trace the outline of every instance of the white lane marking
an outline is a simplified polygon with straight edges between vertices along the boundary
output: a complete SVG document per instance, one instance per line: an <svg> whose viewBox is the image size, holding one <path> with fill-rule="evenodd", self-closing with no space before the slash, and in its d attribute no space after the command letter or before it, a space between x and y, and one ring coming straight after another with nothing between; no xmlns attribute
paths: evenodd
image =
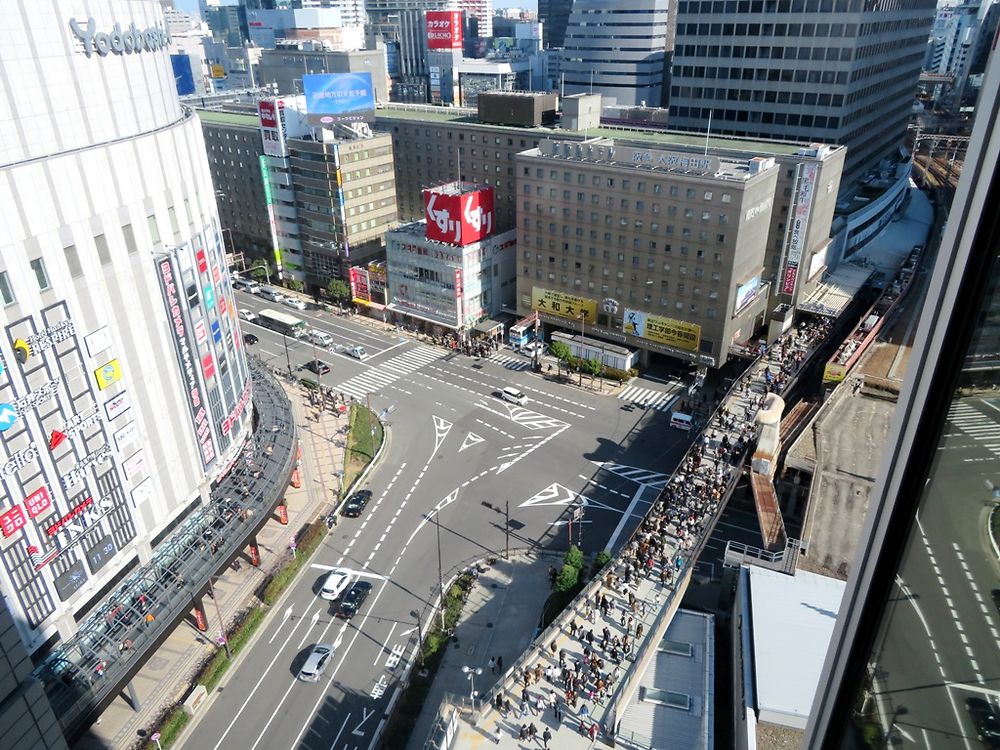
<svg viewBox="0 0 1000 750"><path fill-rule="evenodd" d="M624 529L626 523L631 516L635 508L638 504L641 496L646 487L644 484L638 487L628 507L619 522L613 533L606 544L604 549L607 551L613 550L618 538Z"/></svg>
<svg viewBox="0 0 1000 750"><path fill-rule="evenodd" d="M391 640L392 634L396 627L397 627L398 623L393 623L392 627L389 633L386 638L386 642L379 651L372 663L374 667L382 657L382 655L390 640Z"/></svg>

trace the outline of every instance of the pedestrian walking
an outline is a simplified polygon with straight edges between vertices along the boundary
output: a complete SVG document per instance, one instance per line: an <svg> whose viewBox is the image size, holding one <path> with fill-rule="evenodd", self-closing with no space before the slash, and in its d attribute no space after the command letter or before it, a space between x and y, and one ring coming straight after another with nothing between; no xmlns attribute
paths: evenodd
<svg viewBox="0 0 1000 750"><path fill-rule="evenodd" d="M637 624L636 631L636 637L641 639L644 628L644 626L642 622L641 622Z"/></svg>
<svg viewBox="0 0 1000 750"><path fill-rule="evenodd" d="M495 730L494 735L494 743L499 745L502 735L501 727L498 725Z"/></svg>
<svg viewBox="0 0 1000 750"><path fill-rule="evenodd" d="M491 657L489 660L488 665L491 673L495 674L496 670L496 661L494 657Z"/></svg>
<svg viewBox="0 0 1000 750"><path fill-rule="evenodd" d="M543 747L548 750L550 741L552 737L552 735L548 727L546 727L543 733L542 737L543 743Z"/></svg>

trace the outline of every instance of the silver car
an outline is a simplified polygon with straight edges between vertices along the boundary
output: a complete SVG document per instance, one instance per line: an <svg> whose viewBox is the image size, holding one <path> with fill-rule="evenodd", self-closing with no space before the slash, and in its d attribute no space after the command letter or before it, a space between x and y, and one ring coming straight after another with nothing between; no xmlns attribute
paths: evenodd
<svg viewBox="0 0 1000 750"><path fill-rule="evenodd" d="M298 675L299 679L308 682L317 682L322 676L332 657L335 652L336 646L333 644L325 644L321 643L314 645Z"/></svg>

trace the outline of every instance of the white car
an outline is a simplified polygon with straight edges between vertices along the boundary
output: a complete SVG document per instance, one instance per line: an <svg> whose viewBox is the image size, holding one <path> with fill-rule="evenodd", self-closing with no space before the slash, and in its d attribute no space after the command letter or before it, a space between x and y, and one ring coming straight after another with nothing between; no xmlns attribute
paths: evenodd
<svg viewBox="0 0 1000 750"><path fill-rule="evenodd" d="M291 308L301 311L307 310L307 306L305 302L299 299L290 298L286 298L283 302L283 304Z"/></svg>
<svg viewBox="0 0 1000 750"><path fill-rule="evenodd" d="M334 600L338 599L349 586L352 580L351 573L347 570L340 568L334 568L326 577L322 585L320 592L321 599Z"/></svg>
<svg viewBox="0 0 1000 750"><path fill-rule="evenodd" d="M333 345L334 341L331 335L323 331L316 329L311 329L306 337L309 342L324 347L329 347Z"/></svg>
<svg viewBox="0 0 1000 750"><path fill-rule="evenodd" d="M239 308L238 313L239 317L243 320L249 322L256 321L257 315L250 310L245 308Z"/></svg>
<svg viewBox="0 0 1000 750"><path fill-rule="evenodd" d="M304 664L300 670L298 676L300 680L308 682L317 682L322 676L336 650L336 644L319 643L313 646Z"/></svg>
<svg viewBox="0 0 1000 750"><path fill-rule="evenodd" d="M516 388L511 386L509 386L502 389L499 394L502 399L522 406L526 404L528 400L528 398L523 392Z"/></svg>
<svg viewBox="0 0 1000 750"><path fill-rule="evenodd" d="M354 346L349 351L350 355L360 360L364 360L369 356L363 346Z"/></svg>

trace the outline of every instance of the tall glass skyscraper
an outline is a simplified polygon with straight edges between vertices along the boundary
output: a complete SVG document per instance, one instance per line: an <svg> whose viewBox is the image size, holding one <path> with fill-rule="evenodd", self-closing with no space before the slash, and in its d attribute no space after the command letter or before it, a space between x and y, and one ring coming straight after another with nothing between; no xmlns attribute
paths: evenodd
<svg viewBox="0 0 1000 750"><path fill-rule="evenodd" d="M942 239L917 334L908 377L872 503L860 552L844 599L809 728L808 748L900 747L939 748L995 747L1000 742L997 677L1000 673L1000 491L1000 294L1000 217L995 209L1000 199L1000 59L994 54L986 73L963 175Z"/></svg>

